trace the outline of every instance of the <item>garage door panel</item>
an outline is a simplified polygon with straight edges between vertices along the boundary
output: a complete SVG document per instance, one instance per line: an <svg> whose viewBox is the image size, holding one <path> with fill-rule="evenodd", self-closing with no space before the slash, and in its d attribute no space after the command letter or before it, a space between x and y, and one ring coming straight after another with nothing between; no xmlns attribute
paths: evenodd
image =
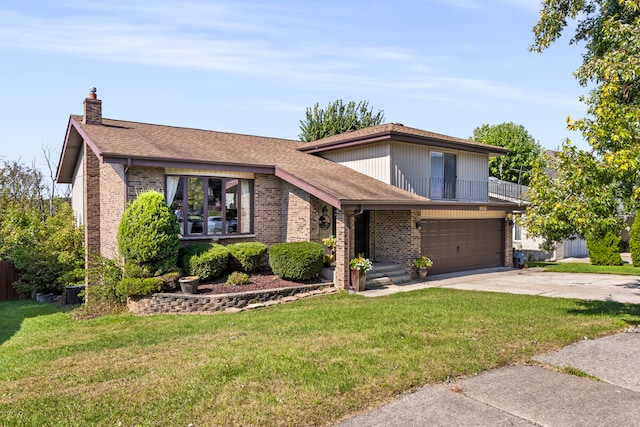
<svg viewBox="0 0 640 427"><path fill-rule="evenodd" d="M467 270L472 269L502 266L504 258L504 244L503 219L491 219L489 220L426 220L422 222L422 253L430 257L434 262L434 266L430 269L430 273L442 273Z"/></svg>

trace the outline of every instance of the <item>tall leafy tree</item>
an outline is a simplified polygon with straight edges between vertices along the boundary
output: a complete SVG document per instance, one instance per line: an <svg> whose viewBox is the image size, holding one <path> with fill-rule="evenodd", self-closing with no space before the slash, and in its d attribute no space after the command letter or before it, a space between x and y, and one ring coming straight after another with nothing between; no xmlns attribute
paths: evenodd
<svg viewBox="0 0 640 427"><path fill-rule="evenodd" d="M575 33L570 43L584 43L583 63L574 74L581 85L591 87L589 94L580 98L588 107L588 117L568 120L568 127L581 132L590 146L590 151L580 152L567 139L555 160L559 175L557 179L545 179L543 167L534 172L530 197L533 204L526 224L532 234L544 237L550 243L571 237L571 233L584 236L595 233L603 234L621 227L623 215L636 212L640 195L640 72L640 3L636 0L543 0L539 21L534 28L534 42L530 49L541 53L560 37L571 21L576 23Z"/></svg>
<svg viewBox="0 0 640 427"><path fill-rule="evenodd" d="M331 103L324 109L317 103L311 108L307 108L306 113L306 119L300 121L300 128L301 132L299 135L300 140L306 142L313 141L337 134L381 124L384 120L384 112L381 110L375 113L369 107L368 101L361 101L357 103L351 101L346 104L340 99Z"/></svg>
<svg viewBox="0 0 640 427"><path fill-rule="evenodd" d="M472 140L509 149L509 153L503 156L489 158L490 175L499 179L524 185L529 185L531 171L542 156L542 148L523 126L511 122L494 125L485 124L474 129Z"/></svg>

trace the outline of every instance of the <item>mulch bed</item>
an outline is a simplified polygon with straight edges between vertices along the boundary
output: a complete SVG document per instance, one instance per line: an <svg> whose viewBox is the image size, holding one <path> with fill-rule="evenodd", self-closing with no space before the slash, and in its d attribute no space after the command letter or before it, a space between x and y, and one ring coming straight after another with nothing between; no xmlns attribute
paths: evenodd
<svg viewBox="0 0 640 427"><path fill-rule="evenodd" d="M204 294L218 294L265 290L290 287L297 287L303 285L322 283L331 283L331 281L321 279L314 281L294 281L282 279L280 276L275 275L270 272L252 274L249 276L250 284L244 285L226 285L226 276L214 280L201 283L198 288L199 293Z"/></svg>

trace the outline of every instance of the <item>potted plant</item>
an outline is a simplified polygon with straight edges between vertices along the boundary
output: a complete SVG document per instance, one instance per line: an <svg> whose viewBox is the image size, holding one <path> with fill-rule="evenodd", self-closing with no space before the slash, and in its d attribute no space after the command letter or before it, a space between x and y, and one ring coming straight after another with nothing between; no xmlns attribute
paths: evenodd
<svg viewBox="0 0 640 427"><path fill-rule="evenodd" d="M412 265L416 270L417 274L420 279L424 279L427 275L428 268L433 266L432 260L426 256L423 255L413 260Z"/></svg>
<svg viewBox="0 0 640 427"><path fill-rule="evenodd" d="M194 294L198 294L198 288L200 281L200 277L196 275L194 276L188 276L179 278L179 282L181 289L182 293Z"/></svg>
<svg viewBox="0 0 640 427"><path fill-rule="evenodd" d="M353 288L357 291L365 291L366 277L367 272L373 268L372 262L361 254L359 256L350 260L351 278Z"/></svg>

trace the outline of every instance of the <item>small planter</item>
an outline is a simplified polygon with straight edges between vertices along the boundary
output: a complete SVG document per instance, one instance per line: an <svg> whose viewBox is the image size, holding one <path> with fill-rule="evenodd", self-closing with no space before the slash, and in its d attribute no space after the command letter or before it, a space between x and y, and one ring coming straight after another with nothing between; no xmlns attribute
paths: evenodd
<svg viewBox="0 0 640 427"><path fill-rule="evenodd" d="M322 267L320 271L320 277L323 279L330 280L335 283L335 267Z"/></svg>
<svg viewBox="0 0 640 427"><path fill-rule="evenodd" d="M38 303L52 303L53 301L53 295L52 293L48 294L44 294L38 293L36 295L36 299Z"/></svg>
<svg viewBox="0 0 640 427"><path fill-rule="evenodd" d="M416 270L418 278L421 279L422 279L426 278L428 271L428 269L426 268L417 268Z"/></svg>
<svg viewBox="0 0 640 427"><path fill-rule="evenodd" d="M200 279L199 276L187 276L179 279L180 288L183 293L194 294L198 294L198 288Z"/></svg>
<svg viewBox="0 0 640 427"><path fill-rule="evenodd" d="M366 273L360 274L359 270L355 269L351 269L351 283L353 288L356 292L363 291L365 290L366 284Z"/></svg>

